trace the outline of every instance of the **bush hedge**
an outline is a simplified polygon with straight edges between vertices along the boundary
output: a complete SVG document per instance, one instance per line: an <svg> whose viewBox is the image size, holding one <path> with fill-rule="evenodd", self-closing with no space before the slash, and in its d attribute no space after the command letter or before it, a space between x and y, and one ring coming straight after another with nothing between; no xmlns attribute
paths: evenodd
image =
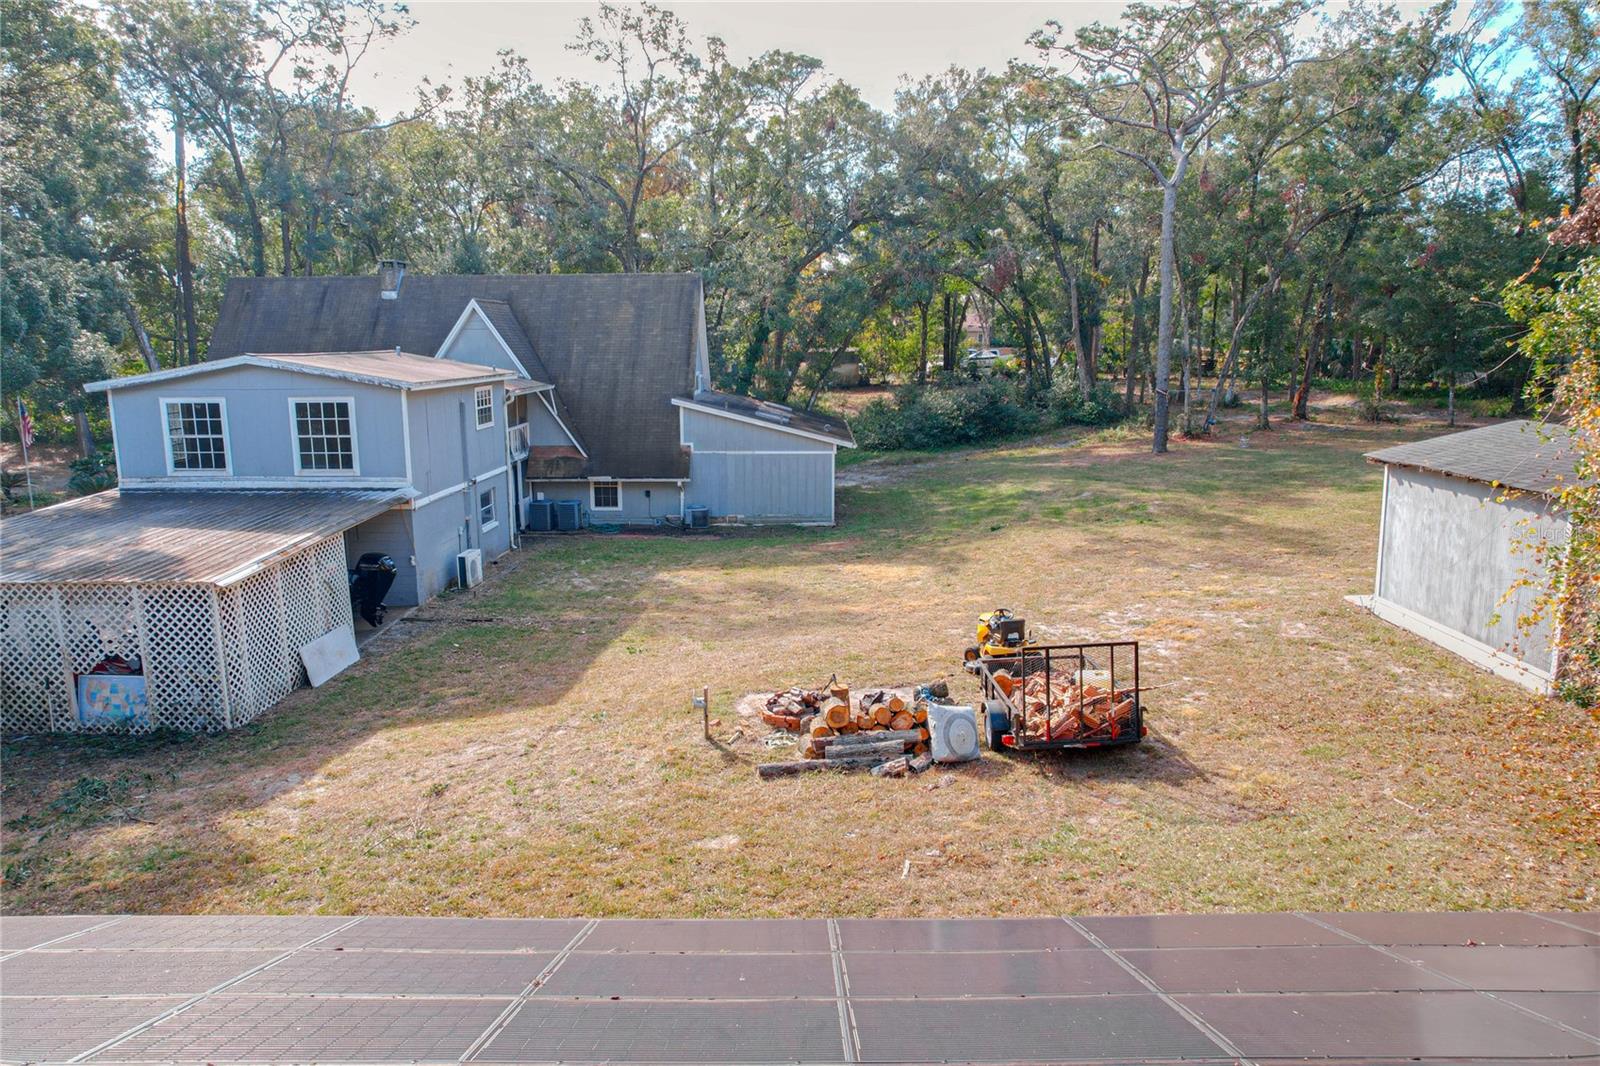
<svg viewBox="0 0 1600 1066"><path fill-rule="evenodd" d="M1022 383L996 377L972 384L942 387L908 385L897 390L892 399L876 399L850 420L857 440L863 448L877 451L929 450L994 441L1065 425L1110 425L1126 416L1120 395L1107 386L1101 385L1085 398L1072 380L1059 380L1049 389L1028 393Z"/></svg>

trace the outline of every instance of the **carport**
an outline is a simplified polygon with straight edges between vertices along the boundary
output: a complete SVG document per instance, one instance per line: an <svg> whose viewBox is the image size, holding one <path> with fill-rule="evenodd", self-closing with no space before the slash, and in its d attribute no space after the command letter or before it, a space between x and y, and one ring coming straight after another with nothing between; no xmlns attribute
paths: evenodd
<svg viewBox="0 0 1600 1066"><path fill-rule="evenodd" d="M118 491L114 489L0 522L0 727L8 734L36 732L144 732L159 728L218 732L248 723L307 680L299 649L327 633L351 625L344 531L391 508L405 498L397 491Z"/></svg>

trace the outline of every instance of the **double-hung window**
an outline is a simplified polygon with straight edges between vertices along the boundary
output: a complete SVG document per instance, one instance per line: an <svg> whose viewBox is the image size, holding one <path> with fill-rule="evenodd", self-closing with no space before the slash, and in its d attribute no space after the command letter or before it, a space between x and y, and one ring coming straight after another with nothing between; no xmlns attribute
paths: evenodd
<svg viewBox="0 0 1600 1066"><path fill-rule="evenodd" d="M164 399L162 403L166 425L169 469L173 474L229 473L225 402L219 399Z"/></svg>
<svg viewBox="0 0 1600 1066"><path fill-rule="evenodd" d="M475 389L474 396L477 428L482 429L494 427L495 422L492 386L480 386Z"/></svg>
<svg viewBox="0 0 1600 1066"><path fill-rule="evenodd" d="M495 500L495 491L492 487L480 491L478 499L479 503L480 530L487 531L498 526L496 515Z"/></svg>
<svg viewBox="0 0 1600 1066"><path fill-rule="evenodd" d="M591 485L591 509L596 511L603 510L621 510L620 495L620 484L615 481L593 481Z"/></svg>
<svg viewBox="0 0 1600 1066"><path fill-rule="evenodd" d="M352 398L309 398L290 400L294 435L295 470L302 474L357 472Z"/></svg>

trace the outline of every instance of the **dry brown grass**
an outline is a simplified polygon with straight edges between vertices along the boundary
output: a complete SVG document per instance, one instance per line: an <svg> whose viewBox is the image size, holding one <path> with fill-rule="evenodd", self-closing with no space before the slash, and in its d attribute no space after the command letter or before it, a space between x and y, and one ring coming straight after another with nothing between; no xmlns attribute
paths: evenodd
<svg viewBox="0 0 1600 1066"><path fill-rule="evenodd" d="M1133 443L1084 444L1068 435L910 464L841 492L839 529L755 531L703 538L592 536L531 542L477 592L441 599L331 687L298 693L257 726L222 737L13 741L4 749L7 910L286 911L557 915L1014 914L1306 908L1593 907L1597 850L1593 787L1600 730L1583 711L1535 699L1342 602L1370 586L1380 479L1360 453L1417 430L1324 424L1176 447L1158 460ZM957 695L975 692L954 666L980 609L1012 605L1053 636L1142 640L1153 735L1138 749L1062 756L994 757L942 774L895 781L827 775L759 783L751 765L776 754L730 708L740 694L840 675L860 687L949 676ZM705 683L714 691L718 743L705 743L687 697Z"/></svg>

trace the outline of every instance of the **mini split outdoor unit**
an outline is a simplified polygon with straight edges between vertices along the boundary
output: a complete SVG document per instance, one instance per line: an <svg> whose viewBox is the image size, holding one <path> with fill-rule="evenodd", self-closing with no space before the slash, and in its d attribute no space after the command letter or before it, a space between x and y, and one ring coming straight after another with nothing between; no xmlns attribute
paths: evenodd
<svg viewBox="0 0 1600 1066"><path fill-rule="evenodd" d="M479 584L483 579L482 553L480 549L469 549L458 554L456 558L457 580L460 588L469 589Z"/></svg>

